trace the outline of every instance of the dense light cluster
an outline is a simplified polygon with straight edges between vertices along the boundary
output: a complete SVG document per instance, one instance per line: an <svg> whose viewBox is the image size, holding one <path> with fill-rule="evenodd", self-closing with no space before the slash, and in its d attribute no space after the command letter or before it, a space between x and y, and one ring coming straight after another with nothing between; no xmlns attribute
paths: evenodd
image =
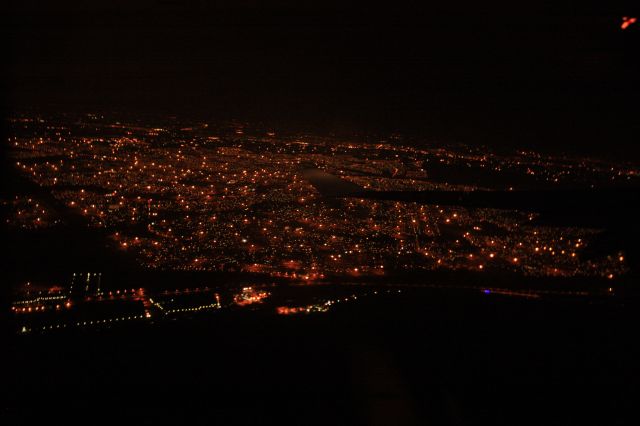
<svg viewBox="0 0 640 426"><path fill-rule="evenodd" d="M510 183L497 185L502 190L543 185L594 184L605 181L638 179L637 170L584 160L555 159L527 151L505 156L467 148L427 148L403 143L399 136L380 140L351 141L313 136L277 136L272 132L249 131L242 126L218 127L202 124L183 127L177 123L162 128L140 124L123 124L92 115L73 121L26 118L14 120L15 136L10 137L11 156L21 174L51 192L59 210L83 218L84 223L108 230L113 246L131 253L142 265L153 269L243 271L310 281L337 275L359 276L380 275L403 270L460 269L477 271L506 270L541 276L565 276L586 275L614 277L627 271L622 251L594 258L582 255L598 230L531 226L532 214L508 210L470 209L405 202L324 198L302 177L301 170L310 165L373 190L472 190L486 187L460 178L465 172L503 174ZM27 204L15 199L9 220L23 227L47 222L49 207L31 198ZM450 180L442 177L450 169Z"/></svg>

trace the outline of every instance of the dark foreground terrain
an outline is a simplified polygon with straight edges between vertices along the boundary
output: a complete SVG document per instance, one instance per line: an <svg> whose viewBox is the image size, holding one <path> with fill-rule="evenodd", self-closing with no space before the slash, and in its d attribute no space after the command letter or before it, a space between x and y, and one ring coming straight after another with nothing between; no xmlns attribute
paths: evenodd
<svg viewBox="0 0 640 426"><path fill-rule="evenodd" d="M638 379L637 305L615 299L523 299L467 290L424 289L369 299L353 305L337 306L327 313L279 316L261 310L216 312L189 319L117 329L73 331L43 335L18 336L3 348L8 353L3 408L4 424L30 424L44 417L46 425L79 422L86 424L433 424L636 424Z"/></svg>

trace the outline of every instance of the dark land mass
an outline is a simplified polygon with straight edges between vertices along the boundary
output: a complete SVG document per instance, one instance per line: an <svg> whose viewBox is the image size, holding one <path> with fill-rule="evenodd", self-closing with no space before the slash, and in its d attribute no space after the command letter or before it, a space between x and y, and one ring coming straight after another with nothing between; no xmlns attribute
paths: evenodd
<svg viewBox="0 0 640 426"><path fill-rule="evenodd" d="M8 345L10 366L2 412L11 424L27 424L44 415L57 421L88 421L107 424L124 420L146 424L168 422L243 424L293 423L298 424L632 424L638 383L638 342L633 337L639 314L635 306L609 301L528 300L442 289L415 289L336 308L325 314L283 317L263 311L230 311L197 316L189 320L98 331L81 331L15 337Z"/></svg>

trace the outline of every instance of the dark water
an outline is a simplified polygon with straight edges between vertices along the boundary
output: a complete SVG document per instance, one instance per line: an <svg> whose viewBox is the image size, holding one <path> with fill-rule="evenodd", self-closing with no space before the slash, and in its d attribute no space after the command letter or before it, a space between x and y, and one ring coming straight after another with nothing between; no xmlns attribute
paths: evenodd
<svg viewBox="0 0 640 426"><path fill-rule="evenodd" d="M324 172L318 169L312 168L307 168L302 171L303 178L309 181L322 195L330 197L346 196L363 192L363 188L358 185L346 180L340 178L332 174Z"/></svg>

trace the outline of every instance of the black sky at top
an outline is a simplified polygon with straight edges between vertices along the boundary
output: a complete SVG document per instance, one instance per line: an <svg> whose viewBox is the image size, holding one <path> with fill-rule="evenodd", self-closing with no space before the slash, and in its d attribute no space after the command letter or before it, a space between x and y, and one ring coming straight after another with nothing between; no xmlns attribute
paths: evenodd
<svg viewBox="0 0 640 426"><path fill-rule="evenodd" d="M5 14L3 32L8 46L4 101L9 111L22 108L85 109L115 109L123 111L150 111L270 120L279 123L333 129L400 131L415 132L435 140L558 148L588 153L615 150L628 156L638 154L633 141L639 132L638 28L621 31L618 23L629 7L576 8L560 10L544 4L465 7L399 3L376 8L365 4L346 7L339 2L325 2L320 5L302 2L178 2L149 0L128 2L64 2L43 6L30 1L15 3Z"/></svg>

